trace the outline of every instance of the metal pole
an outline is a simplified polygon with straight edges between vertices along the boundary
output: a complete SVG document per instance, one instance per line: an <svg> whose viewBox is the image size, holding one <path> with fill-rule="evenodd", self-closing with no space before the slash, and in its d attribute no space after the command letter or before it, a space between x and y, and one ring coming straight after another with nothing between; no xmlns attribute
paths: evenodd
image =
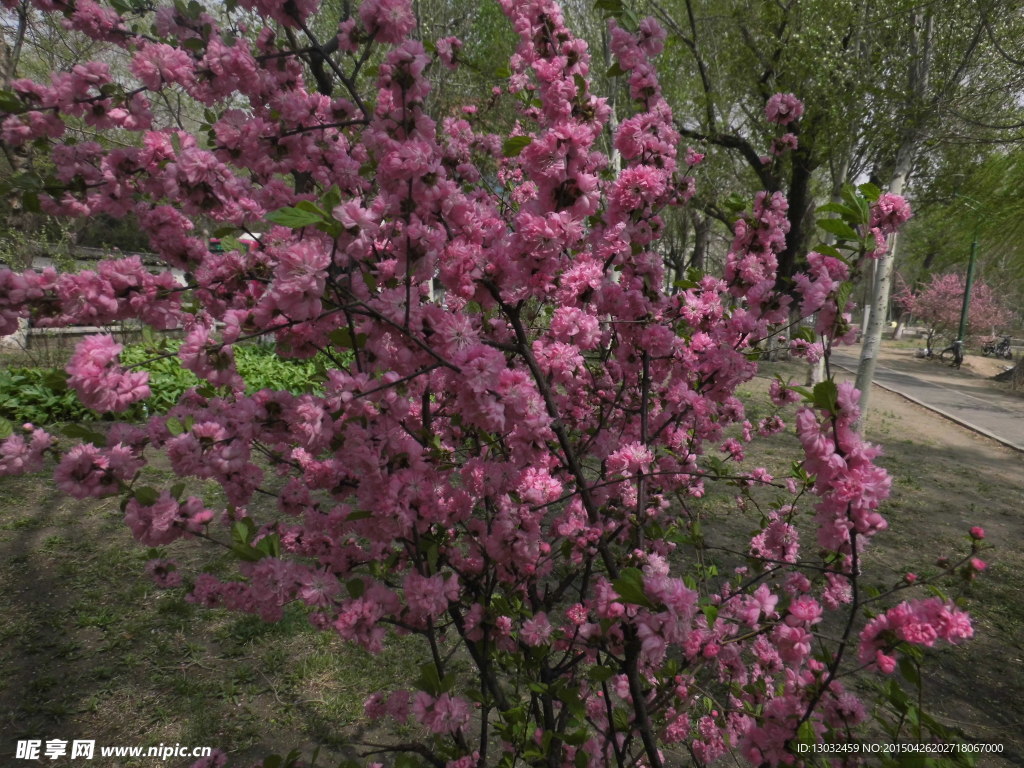
<svg viewBox="0 0 1024 768"><path fill-rule="evenodd" d="M976 225L972 240L964 293L958 333L958 341L963 342L967 326L967 322L970 299L970 293L972 288L974 273L976 255L978 244L978 225Z"/></svg>

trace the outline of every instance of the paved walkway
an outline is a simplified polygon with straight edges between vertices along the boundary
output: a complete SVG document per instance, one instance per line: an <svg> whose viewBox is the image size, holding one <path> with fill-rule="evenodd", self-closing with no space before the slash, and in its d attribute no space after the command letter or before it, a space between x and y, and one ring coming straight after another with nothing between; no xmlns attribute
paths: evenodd
<svg viewBox="0 0 1024 768"><path fill-rule="evenodd" d="M1024 452L1024 398L1003 392L982 377L933 361L916 359L908 349L904 352L884 352L876 367L875 385L883 387L966 427L1018 450ZM855 374L859 359L859 349L833 351L832 364Z"/></svg>

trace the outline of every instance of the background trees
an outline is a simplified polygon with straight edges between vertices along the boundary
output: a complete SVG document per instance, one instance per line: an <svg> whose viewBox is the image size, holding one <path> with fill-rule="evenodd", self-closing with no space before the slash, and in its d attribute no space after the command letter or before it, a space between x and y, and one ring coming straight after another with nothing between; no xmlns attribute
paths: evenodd
<svg viewBox="0 0 1024 768"><path fill-rule="evenodd" d="M895 297L895 301L905 310L927 326L927 350L930 355L933 351L932 344L935 335L956 334L959 327L966 283L962 274L934 274L928 283L914 288L905 284ZM967 319L967 332L974 336L991 336L1006 329L1013 316L1004 303L1004 299L983 281L975 281L972 288Z"/></svg>

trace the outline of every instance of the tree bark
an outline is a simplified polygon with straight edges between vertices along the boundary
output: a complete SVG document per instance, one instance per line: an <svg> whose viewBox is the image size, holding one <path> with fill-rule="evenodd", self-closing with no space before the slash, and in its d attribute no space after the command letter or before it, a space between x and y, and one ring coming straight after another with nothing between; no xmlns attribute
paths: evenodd
<svg viewBox="0 0 1024 768"><path fill-rule="evenodd" d="M864 333L856 381L856 386L860 393L860 416L856 427L861 431L870 407L871 388L877 366L877 360L880 353L882 335L886 323L898 237L894 235L889 238L888 247L885 254L879 258L870 301L871 310L867 328ZM897 170L889 187L893 194L901 194L909 170L912 151L908 148L906 152L900 152L906 155L906 163Z"/></svg>
<svg viewBox="0 0 1024 768"><path fill-rule="evenodd" d="M910 174L928 115L924 114L931 70L933 26L931 12L919 10L914 12L910 22L912 26L909 55L911 60L908 72L907 105L907 117L895 158L889 188L889 193L901 195ZM870 302L872 309L864 335L855 386L860 390L860 414L856 427L861 432L870 408L871 390L881 346L882 334L886 323L898 237L894 235L890 239L886 251L877 262Z"/></svg>

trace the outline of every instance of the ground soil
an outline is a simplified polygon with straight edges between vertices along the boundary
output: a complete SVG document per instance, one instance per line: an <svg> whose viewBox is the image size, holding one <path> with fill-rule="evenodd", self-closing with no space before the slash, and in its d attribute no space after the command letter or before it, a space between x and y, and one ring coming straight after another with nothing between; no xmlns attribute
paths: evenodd
<svg viewBox="0 0 1024 768"><path fill-rule="evenodd" d="M975 639L959 647L939 651L932 673L926 674L925 699L943 722L960 728L967 739L980 743L1001 743L1005 750L1002 757L980 757L978 766L1024 766L1024 619L1024 455L955 424L891 392L875 388L867 429L868 437L887 449L881 462L894 474L894 490L886 512L891 529L874 541L866 569L878 566L890 569L894 575L909 571L934 572L934 558L965 551L964 532L973 525L984 527L990 549L979 554L990 566L977 580L958 589L975 619ZM960 377L1008 393L1009 387L988 378L1005 370L1007 362L969 354L959 372L950 371L951 386ZM887 348L881 361L904 370L941 364L934 361L913 358L912 350Z"/></svg>
<svg viewBox="0 0 1024 768"><path fill-rule="evenodd" d="M341 720L359 728L359 703L380 681L384 668L360 655L353 677L327 659L337 654L320 639L292 630L264 630L248 619L215 618L151 587L141 573L147 555L129 541L114 500L78 503L60 496L44 476L0 481L0 588L7 603L0 620L0 764L11 764L14 738L95 738L106 744L139 744L147 739L226 747L239 755L254 756L267 746L283 748L318 742ZM972 742L1002 744L1002 756L980 756L977 766L997 768L1024 765L1024 473L1024 456L887 391L878 390L867 426L868 437L886 449L881 461L894 477L892 497L884 510L891 528L874 540L863 565L881 584L897 584L910 572L925 580L941 572L935 561L944 555L954 561L969 551L968 528L985 527L987 570L977 580L942 584L948 595L963 599L975 618L976 638L960 647L938 649L926 669L923 700L925 709ZM970 357L957 375L985 380L1005 367L1001 361ZM800 365L766 364L760 384L776 373L800 376ZM393 674L408 670L407 660L398 659ZM176 711L184 702L195 702L191 711ZM913 357L905 348L884 353Z"/></svg>

